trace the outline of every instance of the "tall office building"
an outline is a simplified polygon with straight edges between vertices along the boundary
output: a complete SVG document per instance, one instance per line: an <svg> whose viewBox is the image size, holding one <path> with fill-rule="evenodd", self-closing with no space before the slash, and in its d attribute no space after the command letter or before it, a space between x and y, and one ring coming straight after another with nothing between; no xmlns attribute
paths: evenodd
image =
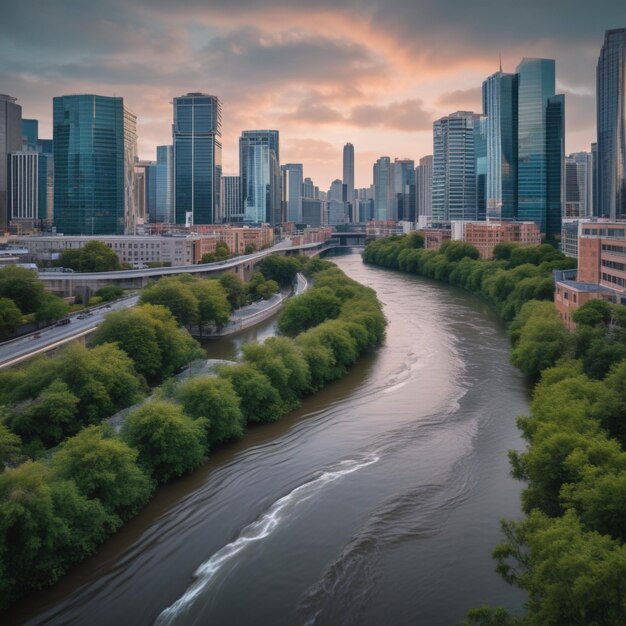
<svg viewBox="0 0 626 626"><path fill-rule="evenodd" d="M240 175L224 175L222 177L222 203L224 211L224 220L228 223L242 223L245 217L241 203L241 196Z"/></svg>
<svg viewBox="0 0 626 626"><path fill-rule="evenodd" d="M21 124L22 132L22 145L23 149L37 150L38 138L38 119L30 119L22 118Z"/></svg>
<svg viewBox="0 0 626 626"><path fill-rule="evenodd" d="M591 217L593 214L593 173L591 153L583 152L568 155L565 160L565 197L563 218L580 218Z"/></svg>
<svg viewBox="0 0 626 626"><path fill-rule="evenodd" d="M592 180L592 202L590 215L595 216L599 216L599 202L598 197L599 193L598 170L598 156L597 143L591 143L591 158Z"/></svg>
<svg viewBox="0 0 626 626"><path fill-rule="evenodd" d="M342 180L337 179L332 182L329 190L327 194L327 200L326 204L327 212L327 216L325 223L329 225L336 225L348 223L346 196L346 189Z"/></svg>
<svg viewBox="0 0 626 626"><path fill-rule="evenodd" d="M173 99L174 200L175 206L175 219L177 224L212 224L221 222L220 183L222 167L222 145L221 140L222 114L221 101L215 96L194 92Z"/></svg>
<svg viewBox="0 0 626 626"><path fill-rule="evenodd" d="M480 116L468 111L459 111L435 121L433 125L434 144L432 188L432 219L438 221L461 220L478 220L476 185L476 168L474 127Z"/></svg>
<svg viewBox="0 0 626 626"><path fill-rule="evenodd" d="M319 199L319 190L314 184L311 178L308 177L303 180L303 192L302 194L304 198Z"/></svg>
<svg viewBox="0 0 626 626"><path fill-rule="evenodd" d="M10 154L9 166L9 206L11 222L27 222L31 228L39 222L47 219L47 172L46 157L34 150L24 150Z"/></svg>
<svg viewBox="0 0 626 626"><path fill-rule="evenodd" d="M506 74L500 70L485 80L482 87L483 103L483 112L486 117L486 159L485 200L487 217L498 219L514 219L517 210L518 134L518 74Z"/></svg>
<svg viewBox="0 0 626 626"><path fill-rule="evenodd" d="M560 233L560 222L563 184L562 180L564 133L564 100L562 96L555 96L555 61L550 59L523 58L517 69L518 79L518 203L517 220L522 221L534 221L543 233L551 236Z"/></svg>
<svg viewBox="0 0 626 626"><path fill-rule="evenodd" d="M156 213L156 161L137 160L135 164L136 181L135 190L136 203L138 219L138 223L145 223L149 217L150 221L155 221L152 216Z"/></svg>
<svg viewBox="0 0 626 626"><path fill-rule="evenodd" d="M346 187L346 200L348 203L352 203L355 195L354 176L354 148L352 143L345 143L343 150L343 183Z"/></svg>
<svg viewBox="0 0 626 626"><path fill-rule="evenodd" d="M282 178L282 189L284 208L284 212L286 221L298 223L302 223L302 208L303 186L303 164L286 164L281 166Z"/></svg>
<svg viewBox="0 0 626 626"><path fill-rule="evenodd" d="M485 220L487 213L487 203L486 199L487 193L487 180L488 168L487 145L487 116L477 116L474 128L474 142L475 158L476 180L476 207L478 220Z"/></svg>
<svg viewBox="0 0 626 626"><path fill-rule="evenodd" d="M597 131L598 171L598 214L613 219L626 218L626 28L606 31L597 66Z"/></svg>
<svg viewBox="0 0 626 626"><path fill-rule="evenodd" d="M415 222L416 218L416 190L415 165L413 159L395 159L392 165L392 209L391 211L392 219Z"/></svg>
<svg viewBox="0 0 626 626"><path fill-rule="evenodd" d="M8 196L8 175L10 154L22 150L22 111L21 106L17 104L17 99L8 95L0 94L0 230L7 228L10 216L10 212Z"/></svg>
<svg viewBox="0 0 626 626"><path fill-rule="evenodd" d="M53 131L55 176L54 189L54 213L57 230L67 235L92 234L134 234L138 218L135 203L136 116L127 109L122 98L93 95L72 95L53 98Z"/></svg>
<svg viewBox="0 0 626 626"><path fill-rule="evenodd" d="M420 159L419 165L416 169L417 203L417 221L424 221L432 216L432 185L433 163L433 156L429 155Z"/></svg>
<svg viewBox="0 0 626 626"><path fill-rule="evenodd" d="M245 222L278 224L284 221L281 208L282 202L279 151L279 130L252 130L242 132L239 142L240 170L242 199L242 203L245 216Z"/></svg>
<svg viewBox="0 0 626 626"><path fill-rule="evenodd" d="M154 214L150 212L150 221L154 223L175 223L174 204L174 183L173 176L174 170L173 145L162 145L156 147L157 161L156 159L155 190L155 209Z"/></svg>
<svg viewBox="0 0 626 626"><path fill-rule="evenodd" d="M391 161L389 157L384 156L379 158L373 167L374 205L374 212L373 219L382 221L392 219L392 203L393 199L392 190L392 182Z"/></svg>

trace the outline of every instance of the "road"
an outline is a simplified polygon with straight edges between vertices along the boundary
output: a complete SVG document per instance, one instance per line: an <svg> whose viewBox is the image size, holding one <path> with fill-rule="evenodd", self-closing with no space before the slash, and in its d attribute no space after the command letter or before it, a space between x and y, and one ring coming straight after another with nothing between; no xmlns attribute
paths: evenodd
<svg viewBox="0 0 626 626"><path fill-rule="evenodd" d="M92 315L83 319L78 318L81 312L69 316L71 320L70 324L62 326L52 326L0 345L0 369L14 365L37 354L42 353L88 334L94 330L97 325L101 323L108 312L134 306L139 298L139 294L134 294L123 299L110 303L109 308L104 305L91 309Z"/></svg>

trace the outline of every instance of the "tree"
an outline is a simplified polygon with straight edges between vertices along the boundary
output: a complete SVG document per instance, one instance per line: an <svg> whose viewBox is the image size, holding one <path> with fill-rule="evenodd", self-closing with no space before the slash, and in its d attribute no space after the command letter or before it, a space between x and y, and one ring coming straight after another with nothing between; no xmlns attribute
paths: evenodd
<svg viewBox="0 0 626 626"><path fill-rule="evenodd" d="M7 298L13 301L23 314L29 314L37 311L43 302L45 294L43 283L39 280L35 271L14 265L10 265L0 269L0 298Z"/></svg>
<svg viewBox="0 0 626 626"><path fill-rule="evenodd" d="M578 325L591 326L606 325L610 322L612 313L611 305L607 301L599 299L595 299L587 302L573 312L572 319Z"/></svg>
<svg viewBox="0 0 626 626"><path fill-rule="evenodd" d="M246 284L233 272L226 272L219 277L219 281L223 288L226 290L228 301L232 310L239 308L245 304L246 296Z"/></svg>
<svg viewBox="0 0 626 626"><path fill-rule="evenodd" d="M214 323L216 326L221 327L229 321L231 309L228 300L226 291L219 281L215 280L200 279L190 284L191 290L198 303L198 324L201 329L203 325Z"/></svg>
<svg viewBox="0 0 626 626"><path fill-rule="evenodd" d="M53 457L50 466L54 476L64 480L73 480L82 494L91 499L98 499L108 513L116 514L122 521L132 517L148 499L152 491L152 483L146 474L137 465L138 452L116 437L110 429L94 426L87 426L77 435L67 440Z"/></svg>
<svg viewBox="0 0 626 626"><path fill-rule="evenodd" d="M9 465L17 461L21 458L21 441L20 437L12 432L5 424L0 422L0 471Z"/></svg>
<svg viewBox="0 0 626 626"><path fill-rule="evenodd" d="M12 299L2 297L0 300L0 338L5 338L15 331L22 322L22 313Z"/></svg>
<svg viewBox="0 0 626 626"><path fill-rule="evenodd" d="M199 305L197 297L193 293L191 286L175 277L166 277L145 288L142 292L140 298L140 303L146 303L164 306L169 309L180 325L190 325L197 322L199 313Z"/></svg>
<svg viewBox="0 0 626 626"><path fill-rule="evenodd" d="M459 261L463 258L468 257L476 260L480 258L480 254L477 248L470 244L460 241L446 241L440 248L439 253L444 255L448 261L453 262Z"/></svg>
<svg viewBox="0 0 626 626"><path fill-rule="evenodd" d="M103 242L96 240L89 242L77 251L67 250L62 253L58 261L59 266L70 268L78 272L101 272L114 271L122 269L121 263L116 253Z"/></svg>
<svg viewBox="0 0 626 626"><path fill-rule="evenodd" d="M119 287L112 285L106 285L97 291L95 295L101 297L105 302L114 300L120 298L124 295L124 291Z"/></svg>
<svg viewBox="0 0 626 626"><path fill-rule="evenodd" d="M42 321L47 322L53 320L59 319L66 316L69 310L69 305L61 298L49 293L45 293L41 303L35 314L35 319L38 321Z"/></svg>
<svg viewBox="0 0 626 626"><path fill-rule="evenodd" d="M220 370L219 375L230 380L235 392L240 398L243 417L246 423L257 422L275 422L282 416L282 407L280 394L272 385L269 378L251 365L246 363L241 363L237 365L225 367Z"/></svg>
<svg viewBox="0 0 626 626"><path fill-rule="evenodd" d="M229 380L209 376L190 378L180 385L176 391L176 398L183 406L185 413L194 419L208 420L207 425L207 442L209 447L243 436L244 421L240 405L240 401Z"/></svg>
<svg viewBox="0 0 626 626"><path fill-rule="evenodd" d="M286 286L291 285L296 275L302 266L301 261L293 257L285 257L278 254L274 254L265 257L259 265L259 269L266 279L275 280L279 285Z"/></svg>
<svg viewBox="0 0 626 626"><path fill-rule="evenodd" d="M248 282L246 286L249 297L250 300L255 301L261 299L268 299L273 295L278 292L279 287L277 282L271 279L267 281L261 272L255 272Z"/></svg>
<svg viewBox="0 0 626 626"><path fill-rule="evenodd" d="M205 460L205 436L207 424L201 418L194 421L185 415L180 405L163 401L154 400L144 404L128 415L122 429L122 436L125 441L139 452L138 463L160 483L165 483L173 476L179 476L199 466Z"/></svg>
<svg viewBox="0 0 626 626"><path fill-rule="evenodd" d="M216 257L214 253L204 253L201 258L200 260L200 264L207 264L216 262Z"/></svg>
<svg viewBox="0 0 626 626"><path fill-rule="evenodd" d="M231 253L229 247L225 241L219 241L216 243L215 256L216 260L224 260L230 257Z"/></svg>
<svg viewBox="0 0 626 626"><path fill-rule="evenodd" d="M244 254L251 254L255 252L256 251L256 247L254 244L250 243L247 243L244 249Z"/></svg>
<svg viewBox="0 0 626 626"><path fill-rule="evenodd" d="M340 314L342 301L335 295L330 287L318 287L310 290L301 295L289 300L285 306L278 320L279 331L284 334L295 335L328 319L334 319Z"/></svg>

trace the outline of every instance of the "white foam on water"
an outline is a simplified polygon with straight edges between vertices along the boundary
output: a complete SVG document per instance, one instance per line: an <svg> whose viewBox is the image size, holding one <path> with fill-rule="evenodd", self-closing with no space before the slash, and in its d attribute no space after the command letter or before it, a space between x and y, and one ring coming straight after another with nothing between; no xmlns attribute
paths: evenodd
<svg viewBox="0 0 626 626"><path fill-rule="evenodd" d="M310 499L325 486L345 476L380 461L380 457L373 454L360 460L351 459L339 462L334 468L323 472L316 478L294 489L288 494L273 503L267 511L256 520L244 528L237 539L221 548L197 569L194 574L196 580L176 602L162 612L155 621L156 626L166 626L174 623L179 616L188 609L197 597L205 590L222 567L233 559L250 544L266 538L284 521L288 519L290 511L298 505Z"/></svg>

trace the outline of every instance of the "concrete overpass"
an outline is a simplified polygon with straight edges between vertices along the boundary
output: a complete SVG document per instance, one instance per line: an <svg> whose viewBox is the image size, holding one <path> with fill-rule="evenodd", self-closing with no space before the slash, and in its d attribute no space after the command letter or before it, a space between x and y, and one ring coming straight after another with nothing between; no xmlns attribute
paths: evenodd
<svg viewBox="0 0 626 626"><path fill-rule="evenodd" d="M292 246L290 240L286 240L265 250L215 263L106 272L75 273L47 272L40 272L38 276L44 282L45 288L67 297L86 290L93 292L107 285L114 285L124 289L142 289L151 281L166 276L185 274L193 274L201 276L217 276L228 271L233 271L243 280L247 280L251 277L256 265L269 255L277 252L285 255L302 254L313 256L330 247L336 247L337 243L321 242Z"/></svg>

